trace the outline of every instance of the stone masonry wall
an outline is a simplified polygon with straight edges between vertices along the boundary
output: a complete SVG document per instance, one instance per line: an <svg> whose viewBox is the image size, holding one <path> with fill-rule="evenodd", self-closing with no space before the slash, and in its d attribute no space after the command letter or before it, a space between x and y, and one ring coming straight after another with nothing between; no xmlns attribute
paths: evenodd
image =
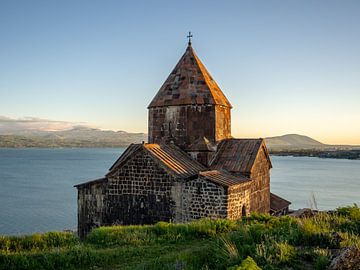
<svg viewBox="0 0 360 270"><path fill-rule="evenodd" d="M116 224L122 224L126 225L133 224L151 224L160 221L169 221L173 218L175 203L171 197L171 189L174 181L173 177L164 171L145 151L141 150L134 154L130 160L112 175L108 176L109 180L108 188L106 193L105 202L106 210L104 220L105 224L109 225Z"/></svg>
<svg viewBox="0 0 360 270"><path fill-rule="evenodd" d="M200 178L185 182L183 187L182 198L182 206L183 216L181 221L185 222L204 217L219 218L226 218L227 214L227 189L219 185L217 185L200 177Z"/></svg>
<svg viewBox="0 0 360 270"><path fill-rule="evenodd" d="M252 171L250 176L253 182L251 189L251 204L250 211L255 211L261 213L269 213L270 209L270 166L265 154L263 147L259 151L257 160L256 160Z"/></svg>
<svg viewBox="0 0 360 270"><path fill-rule="evenodd" d="M216 127L215 132L215 140L218 141L231 137L231 115L230 108L224 106L216 105L215 108Z"/></svg>
<svg viewBox="0 0 360 270"><path fill-rule="evenodd" d="M205 136L211 143L215 143L215 110L213 105L185 105L181 106L174 106L150 108L149 111L149 123L148 127L149 135L149 143L165 143L174 142L179 147L185 150L202 140ZM196 151L200 149L192 149Z"/></svg>
<svg viewBox="0 0 360 270"><path fill-rule="evenodd" d="M252 182L247 182L247 183L237 184L239 185L230 186L228 189L228 211L227 218L232 219L238 219L242 217L244 215L248 215L250 212L250 195Z"/></svg>
<svg viewBox="0 0 360 270"><path fill-rule="evenodd" d="M185 105L179 106L157 107L149 109L149 123L148 127L149 137L149 143L174 143L182 149L190 153L199 162L207 166L215 150L210 148L215 146L217 141L231 137L231 127L230 108L223 106L206 104L208 105Z"/></svg>
<svg viewBox="0 0 360 270"><path fill-rule="evenodd" d="M91 231L91 229L101 226L103 221L104 199L105 190L106 182L101 182L78 187L78 234L81 239L85 237L87 233Z"/></svg>

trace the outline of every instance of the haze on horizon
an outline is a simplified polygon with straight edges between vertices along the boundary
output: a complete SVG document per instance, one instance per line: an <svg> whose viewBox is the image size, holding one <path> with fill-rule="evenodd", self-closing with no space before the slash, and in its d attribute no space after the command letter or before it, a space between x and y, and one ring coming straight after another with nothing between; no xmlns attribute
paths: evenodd
<svg viewBox="0 0 360 270"><path fill-rule="evenodd" d="M39 1L24 2L0 1L0 115L13 120L29 116L33 119L50 119L71 127L72 123L81 123L103 129L122 130L133 132L147 132L147 106L186 49L186 34L190 29L193 33L193 47L234 107L232 111L232 134L237 137L266 137L294 133L306 135L328 144L360 144L360 27L360 3L356 1L325 1L250 1L230 1L225 4L218 1L182 1L181 5L165 1L134 1L127 3L116 1L63 1L59 2Z"/></svg>

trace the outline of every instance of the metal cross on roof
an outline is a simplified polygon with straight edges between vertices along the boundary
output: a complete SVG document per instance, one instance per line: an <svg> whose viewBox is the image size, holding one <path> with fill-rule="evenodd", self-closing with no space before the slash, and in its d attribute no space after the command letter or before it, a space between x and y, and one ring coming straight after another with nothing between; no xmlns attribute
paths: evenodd
<svg viewBox="0 0 360 270"><path fill-rule="evenodd" d="M193 36L189 30L189 33L187 37L189 39L188 44L189 45L191 45L191 39Z"/></svg>

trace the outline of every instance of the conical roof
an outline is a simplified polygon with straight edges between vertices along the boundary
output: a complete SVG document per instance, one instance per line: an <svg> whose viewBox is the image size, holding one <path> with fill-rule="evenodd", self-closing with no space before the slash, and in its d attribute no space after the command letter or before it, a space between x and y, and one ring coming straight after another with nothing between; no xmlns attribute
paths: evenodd
<svg viewBox="0 0 360 270"><path fill-rule="evenodd" d="M190 43L184 54L179 61L158 92L148 107L148 108L157 107L183 105L206 104L220 105L232 108L230 103L225 96L219 87L195 53Z"/></svg>

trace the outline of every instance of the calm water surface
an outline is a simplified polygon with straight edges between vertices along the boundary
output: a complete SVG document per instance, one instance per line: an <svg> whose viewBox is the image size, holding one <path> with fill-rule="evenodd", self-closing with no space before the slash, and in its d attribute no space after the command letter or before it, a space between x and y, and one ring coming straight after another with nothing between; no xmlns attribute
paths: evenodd
<svg viewBox="0 0 360 270"><path fill-rule="evenodd" d="M21 234L56 230L75 229L77 220L76 213L76 190L73 185L89 180L95 179L103 176L124 149L0 149L0 234ZM309 206L309 199L314 193L319 209L333 209L340 205L346 205L354 203L360 204L360 161L324 159L305 157L280 157L272 156L273 168L271 172L271 188L273 192L292 201L292 208L297 208Z"/></svg>
<svg viewBox="0 0 360 270"><path fill-rule="evenodd" d="M77 221L77 196L75 184L98 178L103 177L112 164L124 149L0 149L0 234L18 234L56 230L75 229Z"/></svg>

